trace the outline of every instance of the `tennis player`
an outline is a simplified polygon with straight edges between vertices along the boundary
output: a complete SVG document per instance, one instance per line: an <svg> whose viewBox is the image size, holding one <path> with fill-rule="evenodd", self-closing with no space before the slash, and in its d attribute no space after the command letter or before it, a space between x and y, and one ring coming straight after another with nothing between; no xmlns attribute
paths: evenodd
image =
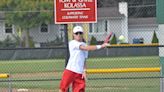
<svg viewBox="0 0 164 92"><path fill-rule="evenodd" d="M67 65L65 70L64 70L60 84L60 88L59 92L68 92L68 87L69 89L70 84L72 84L72 92L85 92L85 87L86 71L85 73L86 69L86 63L85 61L87 57L88 59L88 51L95 50L99 49L104 48L107 46L107 43L101 44L103 45L87 46L85 42L83 42L83 35L84 31L82 27L80 26L75 26L73 29L73 40L69 42L69 47L70 57Z"/></svg>

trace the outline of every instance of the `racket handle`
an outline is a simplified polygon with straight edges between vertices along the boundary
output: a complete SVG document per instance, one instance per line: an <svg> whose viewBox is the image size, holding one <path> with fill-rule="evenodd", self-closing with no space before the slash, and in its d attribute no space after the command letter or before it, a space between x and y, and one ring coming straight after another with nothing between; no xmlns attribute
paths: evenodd
<svg viewBox="0 0 164 92"><path fill-rule="evenodd" d="M111 46L111 44L107 44L107 47Z"/></svg>

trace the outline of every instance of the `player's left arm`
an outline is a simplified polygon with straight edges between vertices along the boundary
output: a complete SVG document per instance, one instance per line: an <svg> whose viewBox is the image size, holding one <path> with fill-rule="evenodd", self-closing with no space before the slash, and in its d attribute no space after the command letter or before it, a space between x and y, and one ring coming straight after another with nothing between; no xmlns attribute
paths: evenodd
<svg viewBox="0 0 164 92"><path fill-rule="evenodd" d="M101 44L103 45L92 45L86 46L80 45L80 47L78 47L82 50L89 51L91 51L104 48L109 44L106 43Z"/></svg>
<svg viewBox="0 0 164 92"><path fill-rule="evenodd" d="M87 69L86 60L84 63L84 71L82 75L82 80L84 77L85 81L87 79L86 70Z"/></svg>

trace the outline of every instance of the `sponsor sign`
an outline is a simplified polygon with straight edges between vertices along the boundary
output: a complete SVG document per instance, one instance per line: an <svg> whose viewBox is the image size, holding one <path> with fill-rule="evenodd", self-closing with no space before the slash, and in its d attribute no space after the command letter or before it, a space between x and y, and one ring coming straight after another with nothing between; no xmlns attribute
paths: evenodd
<svg viewBox="0 0 164 92"><path fill-rule="evenodd" d="M56 24L61 24L76 23L96 23L97 21L97 0L55 0L54 2L55 8L54 6L55 14L54 13L55 17L54 19L55 23Z"/></svg>

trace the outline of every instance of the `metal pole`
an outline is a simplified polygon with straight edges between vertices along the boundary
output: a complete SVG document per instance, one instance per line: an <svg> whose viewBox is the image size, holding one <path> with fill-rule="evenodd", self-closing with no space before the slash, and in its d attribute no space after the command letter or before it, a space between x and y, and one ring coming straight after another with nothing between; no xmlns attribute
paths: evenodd
<svg viewBox="0 0 164 92"><path fill-rule="evenodd" d="M68 28L67 24L64 24L64 30L65 36L65 40L66 52L65 62L65 66L66 68L69 58L69 50L68 37L68 31L67 26ZM68 87L68 92L69 92L69 88Z"/></svg>
<svg viewBox="0 0 164 92"><path fill-rule="evenodd" d="M164 92L164 74L163 70L164 64L164 57L160 57L160 61L161 69L160 74L161 72L160 85L160 92Z"/></svg>
<svg viewBox="0 0 164 92"><path fill-rule="evenodd" d="M160 73L161 73L161 76L162 78L160 78L160 92L163 92L163 81L162 72L161 72L162 70L162 66L161 69Z"/></svg>
<svg viewBox="0 0 164 92"><path fill-rule="evenodd" d="M66 51L65 64L65 68L68 62L69 56L69 50L68 39L68 35L67 24L64 24L64 29L65 37L65 41Z"/></svg>
<svg viewBox="0 0 164 92"><path fill-rule="evenodd" d="M12 85L11 74L9 74L9 80L8 78L9 83L9 87L8 92L12 92Z"/></svg>

